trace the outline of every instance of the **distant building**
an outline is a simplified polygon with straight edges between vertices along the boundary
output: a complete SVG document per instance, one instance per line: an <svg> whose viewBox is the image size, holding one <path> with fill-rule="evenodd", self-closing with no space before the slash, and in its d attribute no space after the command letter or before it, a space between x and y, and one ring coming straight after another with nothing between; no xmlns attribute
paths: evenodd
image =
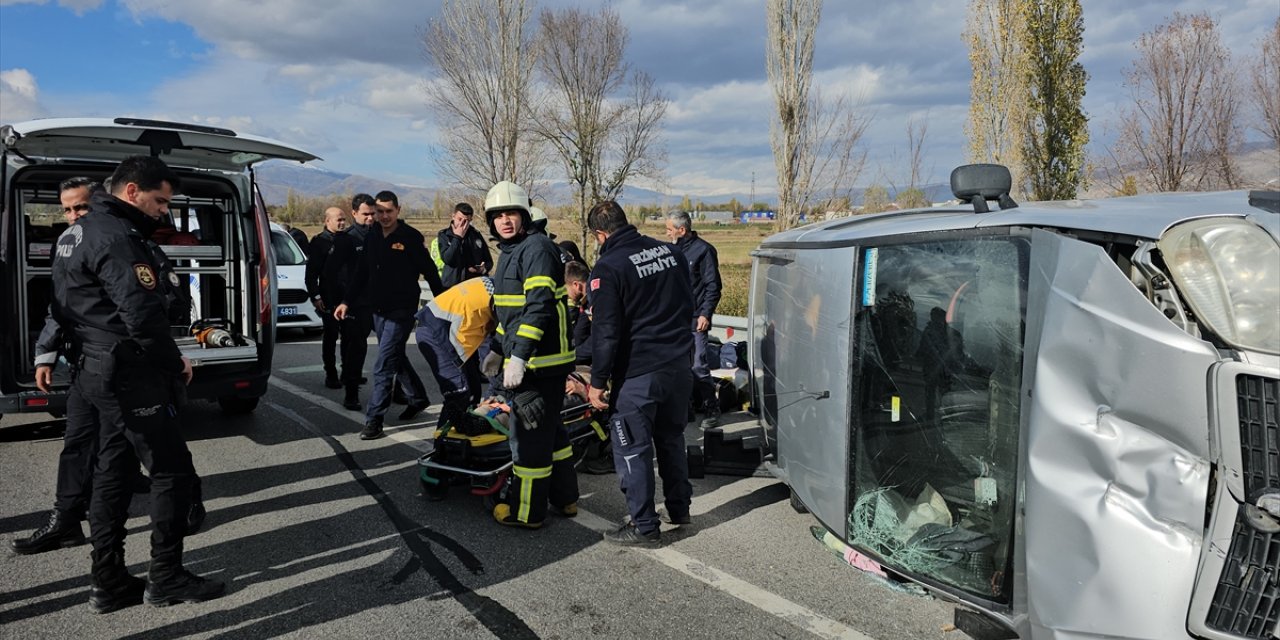
<svg viewBox="0 0 1280 640"><path fill-rule="evenodd" d="M774 222L776 215L774 210L765 210L763 211L745 211L740 214L739 221L744 224L757 223L766 223L770 224Z"/></svg>

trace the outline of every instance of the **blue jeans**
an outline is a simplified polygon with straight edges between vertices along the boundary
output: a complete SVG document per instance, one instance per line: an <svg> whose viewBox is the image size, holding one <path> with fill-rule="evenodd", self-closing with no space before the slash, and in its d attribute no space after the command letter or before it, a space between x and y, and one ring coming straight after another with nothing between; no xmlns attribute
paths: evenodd
<svg viewBox="0 0 1280 640"><path fill-rule="evenodd" d="M378 345L377 355L372 376L373 387L366 413L366 421L381 420L391 403L394 385L398 375L409 405L424 405L429 403L425 388L420 378L409 362L406 351L407 339L413 330L414 316L412 309L381 311L373 313L373 326Z"/></svg>
<svg viewBox="0 0 1280 640"><path fill-rule="evenodd" d="M693 336L694 350L692 368L694 390L693 397L696 405L702 406L715 403L715 395L716 385L711 375L711 368L708 362L707 356L709 333L693 330ZM693 323L696 328L696 318Z"/></svg>

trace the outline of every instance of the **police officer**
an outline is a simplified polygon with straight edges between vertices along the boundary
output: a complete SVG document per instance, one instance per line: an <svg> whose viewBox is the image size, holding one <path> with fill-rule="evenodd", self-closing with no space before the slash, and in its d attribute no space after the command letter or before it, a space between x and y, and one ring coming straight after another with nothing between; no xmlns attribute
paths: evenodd
<svg viewBox="0 0 1280 640"><path fill-rule="evenodd" d="M333 248L320 279L333 283L335 299L339 302L346 300L349 306L344 319L339 321L341 341L342 381L345 388L344 407L350 410L360 410L359 387L364 382L363 371L364 362L367 352L367 339L372 329L372 315L363 291L353 291L351 296L347 297L347 284L353 277L358 264L363 258L366 237L376 209L373 197L365 192L353 196L351 212L354 224L344 232L334 237Z"/></svg>
<svg viewBox="0 0 1280 640"><path fill-rule="evenodd" d="M333 251L335 238L347 229L347 216L340 207L330 207L324 211L324 228L310 240L305 271L305 281L314 306L321 316L323 325L322 348L322 361L325 371L325 387L337 390L343 386L338 374L336 364L336 350L340 324L331 313L341 299L339 284L326 277L326 265Z"/></svg>
<svg viewBox="0 0 1280 640"><path fill-rule="evenodd" d="M596 204L588 214L588 225L601 247L601 255L591 274L589 289L593 313L591 386L587 398L596 409L608 409L605 390L613 382L610 433L615 467L631 518L617 530L604 533L606 541L626 545L654 546L660 543L659 516L654 507L655 489L653 463L655 448L669 520L675 524L689 524L692 486L689 482L684 434L692 376L688 360L693 341L687 322L693 311L693 299L686 258L675 246L641 235L627 220L624 212L614 200Z"/></svg>
<svg viewBox="0 0 1280 640"><path fill-rule="evenodd" d="M569 342L563 269L558 250L548 236L531 233L532 222L525 190L506 180L495 185L486 196L485 213L492 235L499 239L500 258L494 277L494 303L498 322L495 354L487 360L501 360L502 386L521 427L510 431L514 456L513 477L503 500L493 507L493 517L503 525L531 528L542 526L549 501L552 512L569 517L577 515L578 484L572 461L572 447L560 421L566 376L573 370L574 353Z"/></svg>
<svg viewBox="0 0 1280 640"><path fill-rule="evenodd" d="M76 397L76 402L68 402L63 448L58 461L54 508L47 523L27 537L13 540L10 545L14 552L23 555L41 553L61 547L77 545L85 541L80 523L87 516L92 486L92 470L96 459L97 431L96 416L91 406ZM35 344L35 382L38 389L46 394L52 392L53 372L59 356L64 350L66 331L53 319L51 311ZM86 177L74 177L63 181L58 189L64 216L70 226L88 213L92 194L103 190L100 184ZM164 290L172 315L176 306L189 305L189 298L183 296L176 284L179 280L169 261L165 259L160 262L160 285ZM187 534L192 535L199 530L205 516L197 477L194 488L191 506L187 514ZM145 476L137 475L134 480L135 486L144 486ZM160 256L159 250L148 240L148 246Z"/></svg>
<svg viewBox="0 0 1280 640"><path fill-rule="evenodd" d="M721 296L722 284L718 266L718 255L715 247L700 237L691 227L691 220L688 212L678 211L667 214L665 225L666 236L683 252L689 263L694 300L694 306L691 320L693 333L693 363L692 368L696 387L694 396L704 413L703 430L719 425L719 403L716 392L717 386L710 373L711 368L707 363L708 334L713 316ZM714 359L718 360L718 355L713 355Z"/></svg>
<svg viewBox="0 0 1280 640"><path fill-rule="evenodd" d="M179 394L192 375L191 363L182 356L170 333L165 299L160 288L158 261L144 240L166 214L178 179L159 159L137 155L124 160L111 177L112 193L93 196L90 213L58 237L52 271L54 320L72 333L72 354L76 362L69 402L84 402L97 418L98 452L89 514L92 548L90 607L105 613L143 600L156 605L207 600L222 595L225 585L189 573L182 565L184 526L194 474L190 453L174 421ZM124 563L124 543L131 491L128 484L139 460L151 475L151 561L146 582L129 575Z"/></svg>
<svg viewBox="0 0 1280 640"><path fill-rule="evenodd" d="M439 270L443 286L448 289L465 280L486 275L492 271L494 263L487 243L481 234L472 224L474 212L473 207L465 202L456 203L450 222L450 226L439 231L431 247L433 257Z"/></svg>

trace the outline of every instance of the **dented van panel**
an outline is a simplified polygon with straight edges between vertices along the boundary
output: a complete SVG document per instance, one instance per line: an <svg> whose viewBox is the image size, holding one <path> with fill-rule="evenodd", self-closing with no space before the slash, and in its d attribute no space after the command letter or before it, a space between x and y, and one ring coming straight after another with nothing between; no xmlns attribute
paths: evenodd
<svg viewBox="0 0 1280 640"><path fill-rule="evenodd" d="M1030 204L989 211L976 203L829 221L771 236L755 251L749 313L753 399L779 476L828 530L883 567L978 612L1020 639L1189 638L1273 640L1280 637L1280 246L1280 215L1254 203L1280 200L1240 191ZM971 189L961 200L1008 195Z"/></svg>

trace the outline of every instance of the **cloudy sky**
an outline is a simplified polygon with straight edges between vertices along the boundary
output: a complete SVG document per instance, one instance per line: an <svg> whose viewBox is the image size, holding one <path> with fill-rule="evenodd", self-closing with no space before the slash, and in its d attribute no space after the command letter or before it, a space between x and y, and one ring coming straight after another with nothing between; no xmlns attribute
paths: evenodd
<svg viewBox="0 0 1280 640"><path fill-rule="evenodd" d="M325 158L322 167L413 185L440 186L426 150L436 138L420 89L426 78L419 33L439 10L439 3L419 0L201 0L0 0L0 121L13 122L35 117L128 115L213 124L289 142ZM770 194L775 178L768 137L771 99L764 68L764 9L762 0L615 0L613 4L631 30L630 62L654 76L671 100L664 134L669 157L666 190L674 194L747 193ZM932 181L944 181L951 168L963 160L963 127L970 98L967 53L961 38L968 2L961 0L827 1L817 42L816 83L825 92L847 91L857 96L873 120L864 142L870 162L859 183L905 181L906 122L928 118L925 169ZM1085 102L1095 140L1103 140L1116 107L1126 99L1122 73L1133 57L1133 41L1177 12L1209 13L1219 20L1224 41L1238 55L1245 55L1280 15L1278 0L1183 1L1173 0L1084 0L1085 46L1082 61L1091 77ZM538 7L597 6L580 0L540 0Z"/></svg>

